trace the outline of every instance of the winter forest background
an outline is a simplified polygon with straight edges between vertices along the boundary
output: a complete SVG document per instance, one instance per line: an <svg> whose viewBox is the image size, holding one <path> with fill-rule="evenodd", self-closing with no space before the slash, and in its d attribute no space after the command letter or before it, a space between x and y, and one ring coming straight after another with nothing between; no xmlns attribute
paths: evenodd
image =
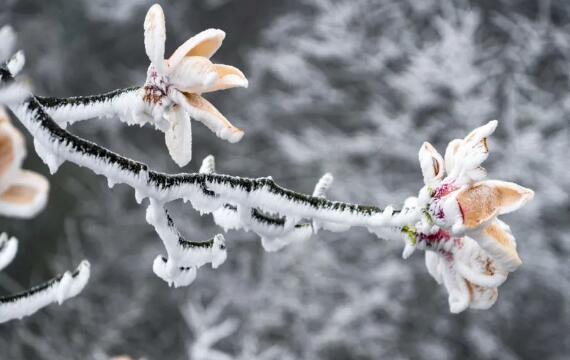
<svg viewBox="0 0 570 360"><path fill-rule="evenodd" d="M570 224L570 175L568 156L570 143L570 1L506 0L464 1L428 0L307 0L302 1L200 0L161 2L168 20L167 53L194 33L209 27L222 28L229 35L215 60L243 68L251 87L210 97L234 124L247 132L240 144L229 144L212 136L204 126L194 126L194 159L184 171L196 171L204 155L215 154L219 172L252 177L271 175L282 185L309 193L322 172L331 171L337 180L329 193L332 199L380 205L399 204L423 185L416 152L425 139L443 150L447 142L494 118L500 121L486 168L493 177L519 183L536 191L536 198L515 216L506 216L517 238L524 265L502 286L498 302L491 310L449 314L446 291L428 275L421 254L403 261L401 241L382 241L360 228L337 234L324 231L303 245L292 245L276 253L264 252L256 235L234 231L227 234L229 258L219 270L203 269L192 286L173 290L151 272L152 261L162 246L127 186L108 189L105 179L68 163L51 180L49 206L34 220L0 219L0 228L20 238L20 252L13 265L0 275L0 294L19 291L74 266L85 257L92 263L92 278L81 295L61 306L51 306L26 319L0 325L0 359L103 359L122 354L149 359L190 359L195 343L212 341L215 348L236 359L566 359L570 350ZM144 83L148 61L144 53L142 23L150 1L78 0L0 0L0 25L13 24L27 57L26 70L38 94L53 96L87 95ZM179 172L167 153L162 135L149 128L127 127L113 118L74 125L73 131L162 171ZM179 224L190 239L206 239L218 231L209 216L200 217L191 207L176 203ZM48 171L30 146L26 167L48 175Z"/></svg>

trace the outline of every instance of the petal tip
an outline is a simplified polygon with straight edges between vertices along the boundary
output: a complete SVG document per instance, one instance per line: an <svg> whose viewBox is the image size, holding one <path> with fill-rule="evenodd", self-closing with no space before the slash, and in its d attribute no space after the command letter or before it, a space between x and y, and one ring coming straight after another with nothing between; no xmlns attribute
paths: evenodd
<svg viewBox="0 0 570 360"><path fill-rule="evenodd" d="M244 132L240 129L227 129L228 131L224 133L224 138L228 140L231 143L236 143L240 141L243 137L244 136Z"/></svg>

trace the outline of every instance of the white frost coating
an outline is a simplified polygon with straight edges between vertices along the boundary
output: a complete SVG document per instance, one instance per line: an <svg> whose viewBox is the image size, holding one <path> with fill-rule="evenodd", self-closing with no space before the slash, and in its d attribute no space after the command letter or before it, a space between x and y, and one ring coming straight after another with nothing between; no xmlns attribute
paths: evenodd
<svg viewBox="0 0 570 360"><path fill-rule="evenodd" d="M56 302L60 304L66 300L75 296L81 292L88 281L90 274L90 264L86 261L82 261L74 273L67 272L62 276L31 289L23 293L8 297L0 298L0 323L15 319L19 319L32 314L44 307L52 303Z"/></svg>
<svg viewBox="0 0 570 360"><path fill-rule="evenodd" d="M278 237L272 238L266 237L262 237L262 245L265 251L270 252L275 252L281 250L282 248L291 244L296 244L304 242L308 240L313 234L313 230L311 224L304 224L297 226L293 229L285 234Z"/></svg>
<svg viewBox="0 0 570 360"><path fill-rule="evenodd" d="M60 126L65 127L76 122L93 118L107 118L117 116L120 120L128 125L137 125L141 126L154 121L146 113L148 108L143 101L144 91L142 88L136 88L118 92L114 95L102 95L105 99L94 99L85 103L76 101L72 98L67 102L62 102L50 105L43 102L42 98L39 98L43 105L45 110Z"/></svg>
<svg viewBox="0 0 570 360"><path fill-rule="evenodd" d="M226 260L227 256L225 241L221 234L216 235L210 243L194 243L184 240L180 235L173 222L169 217L165 209L154 200L152 198L146 214L146 221L152 225L163 242L167 253L167 257L158 256L153 263L153 270L157 275L169 283L177 286L185 286L191 283L196 275L196 270L207 263L211 263L212 268L217 268Z"/></svg>
<svg viewBox="0 0 570 360"><path fill-rule="evenodd" d="M7 64L7 68L13 76L16 76L23 68L25 64L25 57L23 51L20 50L9 60Z"/></svg>
<svg viewBox="0 0 570 360"><path fill-rule="evenodd" d="M215 172L215 159L213 155L209 155L203 159L201 166L199 170L199 173L206 174L210 174Z"/></svg>
<svg viewBox="0 0 570 360"><path fill-rule="evenodd" d="M0 29L0 65L7 61L7 69L14 75L20 71L24 64L25 60L22 52L20 51L10 59L10 56L12 56L16 41L16 36L13 30L10 26L5 26ZM26 98L30 92L30 89L28 85L21 82L14 81L8 84L4 84L0 85L0 104L5 104L16 103Z"/></svg>
<svg viewBox="0 0 570 360"><path fill-rule="evenodd" d="M6 233L0 234L0 272L5 268L11 263L15 256L17 252L18 246L18 240L14 237L9 237Z"/></svg>
<svg viewBox="0 0 570 360"><path fill-rule="evenodd" d="M29 95L30 91L30 87L27 85L20 82L16 82L6 85L0 86L0 104L8 104L15 103L19 102L23 100Z"/></svg>
<svg viewBox="0 0 570 360"><path fill-rule="evenodd" d="M51 175L54 175L58 171L64 160L45 148L40 142L34 139L34 147L38 155L42 160L48 167Z"/></svg>
<svg viewBox="0 0 570 360"><path fill-rule="evenodd" d="M223 228L226 232L229 230L236 230L242 228L243 226L237 210L233 210L224 206L223 206L216 210L212 213L214 222L219 226ZM233 204L229 206L234 206Z"/></svg>
<svg viewBox="0 0 570 360"><path fill-rule="evenodd" d="M325 197L327 192L330 188L332 185L334 181L334 176L330 173L326 173L320 178L315 187L313 192L313 196L318 197Z"/></svg>
<svg viewBox="0 0 570 360"><path fill-rule="evenodd" d="M172 262L167 261L160 255L155 258L153 265L153 272L160 278L169 284L170 287L174 286L175 288L189 286L195 279L197 275L197 271L196 267L189 267L185 268L172 266Z"/></svg>

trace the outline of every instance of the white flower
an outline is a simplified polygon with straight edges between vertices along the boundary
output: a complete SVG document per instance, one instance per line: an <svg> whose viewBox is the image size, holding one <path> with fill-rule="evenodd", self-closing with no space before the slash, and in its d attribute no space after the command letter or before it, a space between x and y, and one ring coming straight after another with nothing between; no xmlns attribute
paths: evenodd
<svg viewBox="0 0 570 360"><path fill-rule="evenodd" d="M464 139L450 141L445 154L445 161L430 143L424 143L419 153L419 159L426 186L422 190L419 197L424 200L430 224L418 224L417 229L429 229L423 233L419 231L413 234L418 246L426 248L426 264L431 275L448 290L451 312L462 312L466 307L479 308L488 308L495 302L497 295L497 287L505 281L508 273L516 270L522 263L516 248L516 243L508 225L499 220L498 216L519 209L534 196L533 191L513 183L495 180L484 180L487 172L480 166L488 156L487 137L493 133L497 125L497 121L492 121L487 124L474 130Z"/></svg>
<svg viewBox="0 0 570 360"><path fill-rule="evenodd" d="M166 125L155 124L166 132L166 143L172 158L180 166L186 165L191 159L191 132L190 117L203 123L219 137L232 142L238 142L243 136L243 131L234 126L209 102L200 94L237 87L248 87L248 81L240 70L232 66L211 63L210 59L220 47L225 37L225 32L217 29L208 29L192 37L180 46L168 60L164 58L166 34L164 13L160 5L156 4L149 9L144 23L146 52L151 62L145 86L145 102L154 107L158 106L160 110L153 109L153 116L160 122L165 119Z"/></svg>
<svg viewBox="0 0 570 360"><path fill-rule="evenodd" d="M34 216L46 206L49 184L44 177L34 172L20 169L26 154L26 150L23 136L11 123L8 116L2 107L0 107L0 215L22 218L29 218Z"/></svg>

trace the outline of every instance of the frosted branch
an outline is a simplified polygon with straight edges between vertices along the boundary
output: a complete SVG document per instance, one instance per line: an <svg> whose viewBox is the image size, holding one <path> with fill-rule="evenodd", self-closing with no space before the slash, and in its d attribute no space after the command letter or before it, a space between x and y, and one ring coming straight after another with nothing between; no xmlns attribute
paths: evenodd
<svg viewBox="0 0 570 360"><path fill-rule="evenodd" d="M61 305L64 301L75 296L81 292L85 286L89 278L90 272L90 266L87 261L83 261L74 272L67 272L42 284L15 295L0 297L0 323L15 319L19 319L31 315L46 306L52 303L57 303Z"/></svg>
<svg viewBox="0 0 570 360"><path fill-rule="evenodd" d="M144 87L119 90L103 95L65 99L29 97L18 105L11 103L11 108L33 137L36 151L53 174L65 160L107 177L108 184L123 183L133 187L137 203L148 197L147 221L152 225L164 244L167 255L155 258L153 271L173 286L183 286L193 282L198 267L210 262L214 268L226 259L225 245L221 234L206 242L190 242L182 237L163 205L179 198L201 213L212 213L216 223L226 229L241 229L258 234L266 251L275 251L289 244L303 242L319 230L345 231L354 226L361 226L378 235L384 227L398 230L405 245L403 256L407 258L417 249L426 250L426 264L431 275L448 290L450 311L460 312L467 308L489 308L497 299L497 288L521 263L510 228L497 218L501 215L516 210L532 198L533 192L516 184L485 179L486 173L481 166L488 156L487 137L494 132L498 122L493 121L476 129L462 140L452 140L443 158L430 143L423 143L419 153L419 162L425 183L416 196L408 197L400 210L332 201L325 197L334 179L328 173L318 181L311 196L278 186L271 178L248 178L217 174L213 156L205 158L198 173L168 174L153 171L145 164L129 159L70 133L60 126L94 116L119 115L126 123L149 123L164 132L170 156L182 167L191 160L191 119L202 122L220 138L233 142L240 140L244 133L231 124L216 108L200 95L207 92L249 85L245 76L237 68L212 63L209 59L220 47L225 35L222 30L209 29L191 38L179 47L169 59L164 59L165 25L161 6L155 5L149 10L145 23L145 49L151 62ZM1 70L0 86L9 86L15 81L9 65Z"/></svg>
<svg viewBox="0 0 570 360"><path fill-rule="evenodd" d="M37 101L52 118L57 120L58 124L64 127L69 124L92 118L117 116L122 121L130 125L143 125L149 121L148 117L144 115L143 109L144 105L142 98L144 89L137 87L130 87L132 88L119 89L105 94L90 96L84 96L65 98L57 98L36 96Z"/></svg>

